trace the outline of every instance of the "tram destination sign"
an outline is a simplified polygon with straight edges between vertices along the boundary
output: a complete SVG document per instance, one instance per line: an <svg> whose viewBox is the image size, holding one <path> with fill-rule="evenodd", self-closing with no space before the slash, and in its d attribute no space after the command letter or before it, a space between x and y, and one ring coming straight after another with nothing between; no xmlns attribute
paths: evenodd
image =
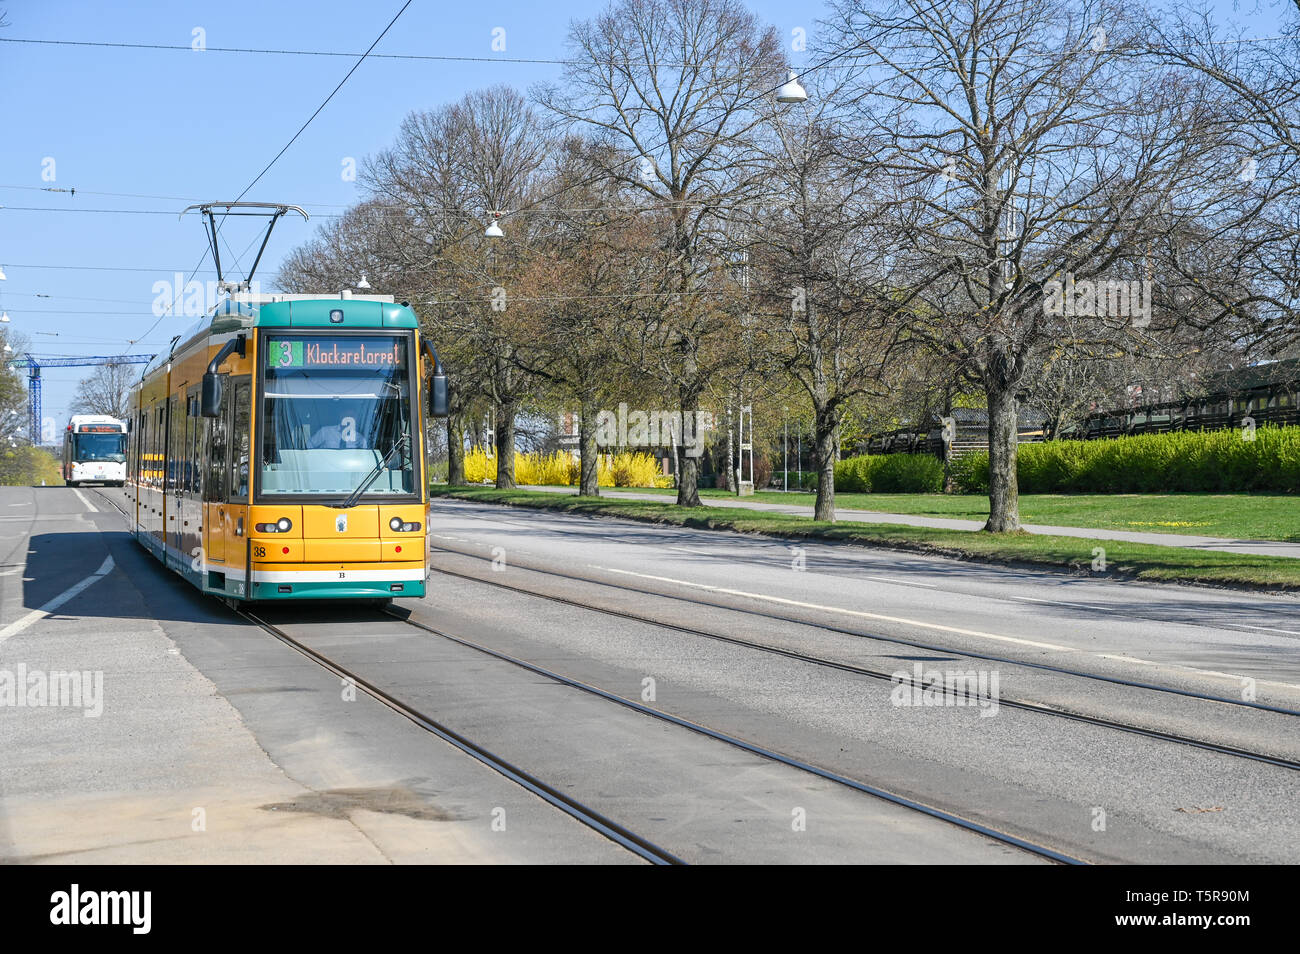
<svg viewBox="0 0 1300 954"><path fill-rule="evenodd" d="M266 367L277 370L346 368L367 369L404 368L406 361L406 343L404 338L385 337L307 338L273 338L268 341Z"/></svg>

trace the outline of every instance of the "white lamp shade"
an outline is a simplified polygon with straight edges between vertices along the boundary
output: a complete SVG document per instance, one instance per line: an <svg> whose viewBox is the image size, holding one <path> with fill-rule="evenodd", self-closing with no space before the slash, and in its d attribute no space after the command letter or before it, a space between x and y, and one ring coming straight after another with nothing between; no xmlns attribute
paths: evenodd
<svg viewBox="0 0 1300 954"><path fill-rule="evenodd" d="M371 288L370 284L367 280L364 273L362 273L360 280L355 287L363 290Z"/></svg>
<svg viewBox="0 0 1300 954"><path fill-rule="evenodd" d="M504 234L497 221L495 218L485 231L485 237L496 238L504 237Z"/></svg>
<svg viewBox="0 0 1300 954"><path fill-rule="evenodd" d="M798 81L796 73L792 70L788 75L788 81L777 90L776 97L778 103L793 103L806 102L808 98L807 92Z"/></svg>

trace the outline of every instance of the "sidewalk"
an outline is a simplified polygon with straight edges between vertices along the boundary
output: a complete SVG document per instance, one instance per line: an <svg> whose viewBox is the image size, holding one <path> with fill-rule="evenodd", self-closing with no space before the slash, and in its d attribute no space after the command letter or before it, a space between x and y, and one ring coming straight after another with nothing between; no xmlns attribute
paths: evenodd
<svg viewBox="0 0 1300 954"><path fill-rule="evenodd" d="M1296 558L1300 560L1300 542L1241 540L1204 536L1026 524L1022 528L1031 533L1113 540L1182 548ZM837 508L836 517L839 522L894 524L953 530L980 530L984 524L979 521L954 519ZM812 505L764 503L737 498L709 498L702 501L708 506L740 508L812 517ZM670 502L671 497L665 495L601 488L601 496L605 498ZM573 494L573 489L562 487L529 487L524 489Z"/></svg>

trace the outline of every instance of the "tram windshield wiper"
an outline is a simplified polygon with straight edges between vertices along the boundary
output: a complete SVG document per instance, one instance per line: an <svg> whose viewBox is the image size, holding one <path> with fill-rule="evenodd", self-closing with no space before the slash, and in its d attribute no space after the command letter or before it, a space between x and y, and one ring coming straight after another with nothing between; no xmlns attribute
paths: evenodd
<svg viewBox="0 0 1300 954"><path fill-rule="evenodd" d="M328 505L338 509L348 509L354 506L367 489L379 476L397 451L405 448L409 435L403 433L394 443L383 457L363 480L342 503Z"/></svg>

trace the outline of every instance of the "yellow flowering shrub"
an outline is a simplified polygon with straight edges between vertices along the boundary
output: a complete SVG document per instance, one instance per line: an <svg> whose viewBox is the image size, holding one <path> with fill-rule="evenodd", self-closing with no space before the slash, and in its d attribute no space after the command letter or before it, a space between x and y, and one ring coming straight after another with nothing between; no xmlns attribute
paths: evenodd
<svg viewBox="0 0 1300 954"><path fill-rule="evenodd" d="M623 452L615 455L600 455L598 462L598 485L605 487L672 487L672 478L661 473L659 461L647 453ZM580 477L579 462L565 452L557 451L551 454L535 453L515 454L515 475L517 484L541 486L577 486ZM489 457L482 448L476 447L465 455L465 476L469 483L496 482L496 456Z"/></svg>

